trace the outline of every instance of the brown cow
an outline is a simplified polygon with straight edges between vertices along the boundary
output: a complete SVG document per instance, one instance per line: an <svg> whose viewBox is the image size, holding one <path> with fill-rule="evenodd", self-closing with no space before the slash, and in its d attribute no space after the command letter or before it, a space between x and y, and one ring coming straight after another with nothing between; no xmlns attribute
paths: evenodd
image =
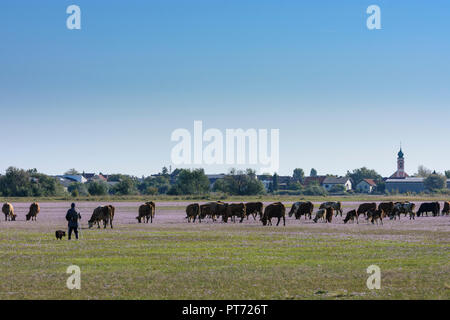
<svg viewBox="0 0 450 320"><path fill-rule="evenodd" d="M442 211L442 215L449 215L450 213L450 202L444 202L443 210Z"/></svg>
<svg viewBox="0 0 450 320"><path fill-rule="evenodd" d="M383 221L382 223L383 218L385 215L385 213L381 210L377 209L379 210L370 210L367 212L367 216L366 220L372 219L371 220L371 222L373 225L375 220L376 222L377 226L378 224L378 220L380 220L381 221L381 225L383 225Z"/></svg>
<svg viewBox="0 0 450 320"><path fill-rule="evenodd" d="M5 215L5 221L15 221L16 216L14 213L14 207L9 203L4 203L2 207L2 211Z"/></svg>
<svg viewBox="0 0 450 320"><path fill-rule="evenodd" d="M104 227L105 229L109 221L111 229L113 228L112 222L114 217L115 208L111 205L106 205L108 206L100 206L95 209L88 223L90 229L96 222L98 224L98 228L100 228L100 221L103 221Z"/></svg>
<svg viewBox="0 0 450 320"><path fill-rule="evenodd" d="M295 202L292 206L288 214L290 218L294 213L296 219L300 219L302 215L305 215L305 219L306 219L308 215L311 220L313 209L314 209L314 205L312 202L309 201L305 202Z"/></svg>
<svg viewBox="0 0 450 320"><path fill-rule="evenodd" d="M365 216L366 216L366 213L370 210L374 211L378 208L377 207L376 203L363 203L358 207L357 212L358 216L362 214Z"/></svg>
<svg viewBox="0 0 450 320"><path fill-rule="evenodd" d="M333 214L334 210L333 207L327 207L326 210L326 217L325 215L326 222L331 223L332 221ZM337 217L337 214L336 215Z"/></svg>
<svg viewBox="0 0 450 320"><path fill-rule="evenodd" d="M198 215L199 221L200 224L201 222L200 211L200 207L198 203L192 203L194 204L189 204L186 208L186 213L188 221L188 222L192 222L191 221L195 223L195 221Z"/></svg>
<svg viewBox="0 0 450 320"><path fill-rule="evenodd" d="M227 206L226 217L224 221L227 222L228 218L230 218L234 223L236 220L236 216L241 218L239 222L240 222L241 224L245 217L246 213L246 205L243 203L232 203Z"/></svg>
<svg viewBox="0 0 450 320"><path fill-rule="evenodd" d="M390 217L392 215L394 208L394 202L390 201L392 202L383 202L378 205L378 209L384 211L386 215Z"/></svg>
<svg viewBox="0 0 450 320"><path fill-rule="evenodd" d="M252 215L254 219L255 220L256 220L256 216L259 215L261 219L263 212L263 203L261 202L247 202L245 205L246 211L245 215L246 213L247 221L250 214L251 215Z"/></svg>
<svg viewBox="0 0 450 320"><path fill-rule="evenodd" d="M277 227L279 224L282 217L283 219L283 224L285 227L285 206L280 202L276 202L269 205L265 208L264 213L261 219L262 222L264 226L268 225L272 225L271 220L273 217L278 218Z"/></svg>
<svg viewBox="0 0 450 320"><path fill-rule="evenodd" d="M344 220L344 224L345 224L350 220L352 220L354 222L355 219L358 225L359 224L358 219L358 215L356 211L356 210L353 209L353 210L348 211Z"/></svg>
<svg viewBox="0 0 450 320"><path fill-rule="evenodd" d="M216 202L211 202L204 204L200 206L200 215L201 219L203 219L208 216L209 217L215 222L217 217L222 216L224 221L226 220L226 212L228 204L218 201Z"/></svg>
<svg viewBox="0 0 450 320"><path fill-rule="evenodd" d="M144 223L148 223L149 219L152 224L153 219L155 215L155 211L156 207L154 202L152 201L148 202L147 202L139 207L139 214L136 218L140 224L141 223L141 219Z"/></svg>
<svg viewBox="0 0 450 320"><path fill-rule="evenodd" d="M27 221L31 219L33 222L33 220L36 221L37 215L40 211L40 207L38 203L37 202L33 202L30 206L28 214L26 215L26 219Z"/></svg>

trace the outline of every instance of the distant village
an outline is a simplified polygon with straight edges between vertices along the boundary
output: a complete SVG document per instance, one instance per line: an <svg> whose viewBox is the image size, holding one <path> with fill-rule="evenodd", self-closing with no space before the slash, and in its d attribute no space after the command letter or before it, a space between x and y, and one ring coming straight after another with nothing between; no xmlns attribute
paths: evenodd
<svg viewBox="0 0 450 320"><path fill-rule="evenodd" d="M373 179L363 179L355 185L354 181L349 177L340 177L328 175L316 175L303 177L300 182L302 186L307 187L312 185L321 186L328 192L339 190L350 192L366 193L370 194L377 190L377 182ZM424 183L425 177L411 177L405 171L405 160L403 151L400 149L397 155L397 170L389 177L385 177L381 180L384 185L384 191L391 193L420 193L425 191L426 187ZM112 187L119 182L115 179L111 180L108 174L83 173L78 174L71 174L57 175L55 177L66 190L74 183L79 183L83 184L91 182L103 182ZM292 176L277 176L277 191L288 190L290 185L298 181ZM264 186L266 192L273 192L274 185L274 180L272 175L257 175L256 177ZM210 184L210 189L212 190L216 181L226 178L226 174L206 174ZM176 179L176 171L167 173L171 184L174 184ZM446 179L446 187L450 190L450 179ZM164 174L161 173L150 176L155 178ZM143 180L144 177L138 179Z"/></svg>

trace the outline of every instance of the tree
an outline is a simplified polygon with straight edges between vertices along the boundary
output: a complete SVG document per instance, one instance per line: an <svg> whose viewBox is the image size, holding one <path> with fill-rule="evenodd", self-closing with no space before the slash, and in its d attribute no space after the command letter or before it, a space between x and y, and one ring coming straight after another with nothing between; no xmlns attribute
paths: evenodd
<svg viewBox="0 0 450 320"><path fill-rule="evenodd" d="M328 191L331 193L345 193L346 191L346 187L344 185L338 184L336 185L335 185Z"/></svg>
<svg viewBox="0 0 450 320"><path fill-rule="evenodd" d="M446 170L445 173L446 178L449 179L450 179L450 170Z"/></svg>
<svg viewBox="0 0 450 320"><path fill-rule="evenodd" d="M433 191L444 189L446 186L446 177L442 175L435 173L433 173L426 177L424 181L424 185L428 190Z"/></svg>
<svg viewBox="0 0 450 320"><path fill-rule="evenodd" d="M20 197L33 196L37 197L42 196L56 196L63 195L65 191L61 184L59 184L56 178L40 173L38 173L36 169L28 170L27 171L13 167L9 167L6 171L5 175L0 177L0 194L4 196L15 196Z"/></svg>
<svg viewBox="0 0 450 320"><path fill-rule="evenodd" d="M313 177L317 177L318 174L316 169L312 168L310 172L310 176Z"/></svg>
<svg viewBox="0 0 450 320"><path fill-rule="evenodd" d="M418 173L417 171L416 176L420 177L424 177L425 178L431 175L432 173L432 171L424 166L422 165L421 164L418 168Z"/></svg>
<svg viewBox="0 0 450 320"><path fill-rule="evenodd" d="M361 167L363 168L356 169L351 172L347 170L347 177L351 178L355 186L363 180L366 179L372 179L376 181L377 183L381 181L382 181L382 177L375 170L366 168L367 167Z"/></svg>
<svg viewBox="0 0 450 320"><path fill-rule="evenodd" d="M297 169L294 169L293 174L293 179L297 181L302 182L305 174L304 173L303 169L299 168L295 168Z"/></svg>
<svg viewBox="0 0 450 320"><path fill-rule="evenodd" d="M80 196L85 196L89 195L88 189L86 186L86 184L75 182L68 186L68 192L72 194L72 195L76 194L76 196L82 195Z"/></svg>
<svg viewBox="0 0 450 320"><path fill-rule="evenodd" d="M168 194L177 194L175 195L184 194L204 194L209 192L210 184L209 180L205 174L203 169L192 169L194 170L186 169L181 169L177 176L175 184L169 189Z"/></svg>
<svg viewBox="0 0 450 320"><path fill-rule="evenodd" d="M213 191L217 191L226 193L232 195L255 195L264 193L264 186L261 181L257 180L256 172L248 168L245 172L240 170L233 169L222 179L220 179L215 182L213 187Z"/></svg>
<svg viewBox="0 0 450 320"><path fill-rule="evenodd" d="M141 194L153 194L155 188L159 194L163 194L167 193L170 187L169 176L157 176L153 177L151 176L143 179L141 183L139 183L137 187Z"/></svg>
<svg viewBox="0 0 450 320"><path fill-rule="evenodd" d="M65 172L65 175L79 175L80 173L74 168L70 169Z"/></svg>
<svg viewBox="0 0 450 320"><path fill-rule="evenodd" d="M310 184L312 185L307 186L305 190L304 189L303 194L308 195L316 195L325 196L328 194L325 188L315 184Z"/></svg>
<svg viewBox="0 0 450 320"><path fill-rule="evenodd" d="M111 190L113 194L124 195L133 195L138 193L136 185L136 179L129 176L122 176L119 182L113 186L112 190Z"/></svg>
<svg viewBox="0 0 450 320"><path fill-rule="evenodd" d="M87 188L90 195L97 196L99 196L108 194L108 184L104 182L102 182L92 181L87 184Z"/></svg>

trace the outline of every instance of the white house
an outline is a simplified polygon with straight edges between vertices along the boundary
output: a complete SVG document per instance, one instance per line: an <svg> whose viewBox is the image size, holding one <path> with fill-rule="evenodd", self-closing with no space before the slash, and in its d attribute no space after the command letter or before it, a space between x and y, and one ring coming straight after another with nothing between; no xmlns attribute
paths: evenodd
<svg viewBox="0 0 450 320"><path fill-rule="evenodd" d="M335 186L340 185L344 186L345 190L348 191L352 189L352 183L350 178L346 177L327 177L322 181L322 186L328 191L329 191Z"/></svg>
<svg viewBox="0 0 450 320"><path fill-rule="evenodd" d="M356 185L356 189L358 192L365 193L371 193L375 190L376 186L376 184L374 180L372 179L364 179Z"/></svg>

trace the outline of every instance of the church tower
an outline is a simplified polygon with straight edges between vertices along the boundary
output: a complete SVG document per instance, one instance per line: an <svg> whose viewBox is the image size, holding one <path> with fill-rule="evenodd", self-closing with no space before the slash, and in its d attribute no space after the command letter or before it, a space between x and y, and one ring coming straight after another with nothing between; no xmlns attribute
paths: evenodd
<svg viewBox="0 0 450 320"><path fill-rule="evenodd" d="M397 165L397 171L389 178L404 178L408 177L408 175L405 171L404 166L405 162L404 158L404 154L400 146L400 151L398 152Z"/></svg>

